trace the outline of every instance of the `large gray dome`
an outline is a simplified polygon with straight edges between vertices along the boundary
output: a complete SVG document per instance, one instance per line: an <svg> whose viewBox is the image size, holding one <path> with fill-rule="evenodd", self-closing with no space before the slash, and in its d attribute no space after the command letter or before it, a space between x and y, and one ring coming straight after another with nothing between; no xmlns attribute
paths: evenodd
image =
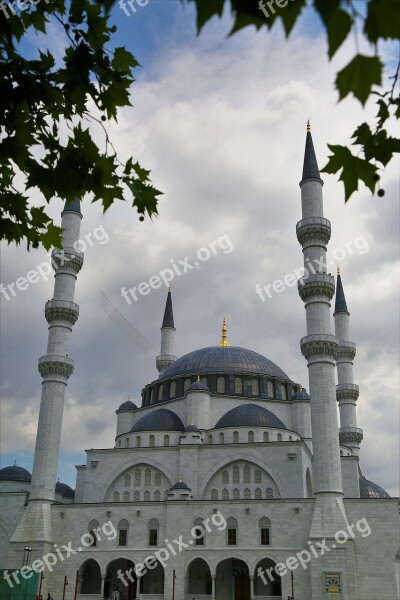
<svg viewBox="0 0 400 600"><path fill-rule="evenodd" d="M31 482L31 475L29 471L15 464L7 467L0 469L0 481L17 481L29 483Z"/></svg>
<svg viewBox="0 0 400 600"><path fill-rule="evenodd" d="M360 496L362 498L390 498L389 494L385 490L375 483L368 480L363 476L360 476L359 480Z"/></svg>
<svg viewBox="0 0 400 600"><path fill-rule="evenodd" d="M243 426L250 427L269 427L282 429L286 429L286 427L282 421L274 414L268 410L255 404L244 404L232 409L220 418L214 428L239 427Z"/></svg>
<svg viewBox="0 0 400 600"><path fill-rule="evenodd" d="M194 351L185 355L178 359L167 369L162 374L162 379L182 375L191 374L224 373L228 374L241 373L278 377L287 380L289 379L288 375L274 363L267 358L256 352L244 348L233 346L226 347L212 346Z"/></svg>
<svg viewBox="0 0 400 600"><path fill-rule="evenodd" d="M132 427L131 432L148 431L184 431L184 426L180 418L173 412L167 409L158 409L151 413L144 416Z"/></svg>

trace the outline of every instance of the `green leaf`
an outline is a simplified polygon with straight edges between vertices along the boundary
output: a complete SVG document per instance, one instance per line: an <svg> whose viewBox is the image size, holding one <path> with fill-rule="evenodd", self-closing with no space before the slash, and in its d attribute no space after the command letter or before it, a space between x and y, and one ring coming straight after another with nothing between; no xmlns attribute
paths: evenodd
<svg viewBox="0 0 400 600"><path fill-rule="evenodd" d="M360 180L370 189L373 194L376 186L375 176L378 169L367 160L354 156L347 147L336 145L327 145L333 154L329 157L329 161L321 171L328 173L335 173L341 170L339 179L344 183L345 191L345 202L347 202L352 194L358 189L358 185Z"/></svg>
<svg viewBox="0 0 400 600"><path fill-rule="evenodd" d="M39 234L39 240L43 245L46 250L48 250L53 247L60 247L61 243L61 238L62 228L57 226L53 225L53 223L49 223L45 232Z"/></svg>
<svg viewBox="0 0 400 600"><path fill-rule="evenodd" d="M336 86L339 92L340 101L352 92L357 99L364 105L369 97L373 85L381 85L382 73L382 64L380 59L376 56L367 56L358 54L345 68L338 73L336 80Z"/></svg>
<svg viewBox="0 0 400 600"><path fill-rule="evenodd" d="M347 37L353 25L353 20L348 13L341 9L339 9L334 11L331 17L327 28L329 49L328 53L329 55L329 59L331 59Z"/></svg>
<svg viewBox="0 0 400 600"><path fill-rule="evenodd" d="M139 63L133 55L123 47L117 47L114 52L114 56L111 64L113 68L119 71L126 72L130 72L130 69L140 66Z"/></svg>
<svg viewBox="0 0 400 600"><path fill-rule="evenodd" d="M220 17L222 16L224 7L225 0L216 0L210 1L198 0L194 0L196 5L197 15L197 29L198 35L206 22L210 20L213 16L217 15Z"/></svg>
<svg viewBox="0 0 400 600"><path fill-rule="evenodd" d="M369 0L367 8L367 16L364 23L364 32L369 41L376 44L381 39L398 39L400 28L400 2L397 0Z"/></svg>

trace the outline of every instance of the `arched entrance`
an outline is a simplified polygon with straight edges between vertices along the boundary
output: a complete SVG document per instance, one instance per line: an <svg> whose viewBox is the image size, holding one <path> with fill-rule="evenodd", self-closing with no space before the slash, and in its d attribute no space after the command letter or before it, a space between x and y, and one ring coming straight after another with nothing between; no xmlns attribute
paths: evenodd
<svg viewBox="0 0 400 600"><path fill-rule="evenodd" d="M250 581L248 565L244 561L234 558L230 558L222 561L218 564L216 572L216 597L220 600L250 600Z"/></svg>
<svg viewBox="0 0 400 600"><path fill-rule="evenodd" d="M276 563L268 558L260 560L255 569L254 578L254 586L255 596L269 596L281 598L282 594L281 577L275 570Z"/></svg>
<svg viewBox="0 0 400 600"><path fill-rule="evenodd" d="M200 558L195 558L190 564L187 571L187 595L195 597L200 596L211 596L212 592L212 582L210 568L204 559Z"/></svg>
<svg viewBox="0 0 400 600"><path fill-rule="evenodd" d="M93 559L89 559L80 566L79 572L79 593L83 595L90 595L95 594L99 595L101 591L101 573L99 564Z"/></svg>
<svg viewBox="0 0 400 600"><path fill-rule="evenodd" d="M126 558L120 558L110 562L107 566L104 584L104 590L103 597L107 599L115 598L115 592L117 592L116 596L118 600L135 600L137 596L137 583L134 568L134 563ZM120 569L123 575L123 579L117 576ZM128 572L130 573L130 577L128 576ZM125 581L127 585L123 582Z"/></svg>
<svg viewBox="0 0 400 600"><path fill-rule="evenodd" d="M148 569L144 575L140 580L140 594L144 596L142 597L146 599L146 595L164 595L164 569L160 563L157 563L156 567L152 569Z"/></svg>

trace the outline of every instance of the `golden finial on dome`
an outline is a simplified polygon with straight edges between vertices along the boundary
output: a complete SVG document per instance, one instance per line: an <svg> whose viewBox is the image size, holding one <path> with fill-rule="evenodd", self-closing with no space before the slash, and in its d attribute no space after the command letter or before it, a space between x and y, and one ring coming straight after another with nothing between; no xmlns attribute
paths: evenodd
<svg viewBox="0 0 400 600"><path fill-rule="evenodd" d="M307 122L307 132L310 132L311 130L310 119L308 119Z"/></svg>
<svg viewBox="0 0 400 600"><path fill-rule="evenodd" d="M179 477L179 482L182 483L183 482L183 478L181 474Z"/></svg>
<svg viewBox="0 0 400 600"><path fill-rule="evenodd" d="M129 402L131 400L131 396L129 392L128 397Z"/></svg>
<svg viewBox="0 0 400 600"><path fill-rule="evenodd" d="M192 427L194 425L194 421L193 418L191 418L189 423Z"/></svg>
<svg viewBox="0 0 400 600"><path fill-rule="evenodd" d="M225 315L223 319L222 330L222 336L221 341L219 344L220 347L226 347L230 346L229 342L227 340L227 333L226 320Z"/></svg>
<svg viewBox="0 0 400 600"><path fill-rule="evenodd" d="M172 292L172 287L173 286L169 285L168 290L169 293Z"/></svg>

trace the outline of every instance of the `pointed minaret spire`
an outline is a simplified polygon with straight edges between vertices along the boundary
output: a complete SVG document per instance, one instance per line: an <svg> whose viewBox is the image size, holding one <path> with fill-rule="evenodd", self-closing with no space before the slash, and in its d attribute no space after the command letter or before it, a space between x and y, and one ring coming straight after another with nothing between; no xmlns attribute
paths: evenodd
<svg viewBox="0 0 400 600"><path fill-rule="evenodd" d="M336 298L335 299L335 310L334 314L339 313L345 313L350 314L348 311L345 297L341 277L340 270L338 266L337 273Z"/></svg>
<svg viewBox="0 0 400 600"><path fill-rule="evenodd" d="M310 119L307 122L307 132L303 168L302 181L309 179L320 179L320 175L317 161L314 148L313 143L311 132Z"/></svg>
<svg viewBox="0 0 400 600"><path fill-rule="evenodd" d="M226 347L230 346L230 345L227 339L227 333L226 320L225 315L223 319L222 330L222 335L221 340L219 344L220 347Z"/></svg>
<svg viewBox="0 0 400 600"><path fill-rule="evenodd" d="M176 330L174 324L172 301L171 287L169 287L167 297L161 330L161 349L160 354L156 359L156 366L160 375L166 369L174 363L177 357L174 355L175 339L175 334Z"/></svg>
<svg viewBox="0 0 400 600"><path fill-rule="evenodd" d="M360 449L360 444L363 438L363 434L362 430L358 428L357 423L356 405L359 394L359 389L358 385L354 384L353 375L353 363L356 353L356 345L350 341L349 326L350 314L348 311L341 278L340 271L338 268L336 291L336 296L334 317L335 325L335 334L338 340L339 344L336 357L337 368L338 384L336 387L336 395L339 406L340 420L339 439L341 444L347 447L351 448L353 455L358 456Z"/></svg>

